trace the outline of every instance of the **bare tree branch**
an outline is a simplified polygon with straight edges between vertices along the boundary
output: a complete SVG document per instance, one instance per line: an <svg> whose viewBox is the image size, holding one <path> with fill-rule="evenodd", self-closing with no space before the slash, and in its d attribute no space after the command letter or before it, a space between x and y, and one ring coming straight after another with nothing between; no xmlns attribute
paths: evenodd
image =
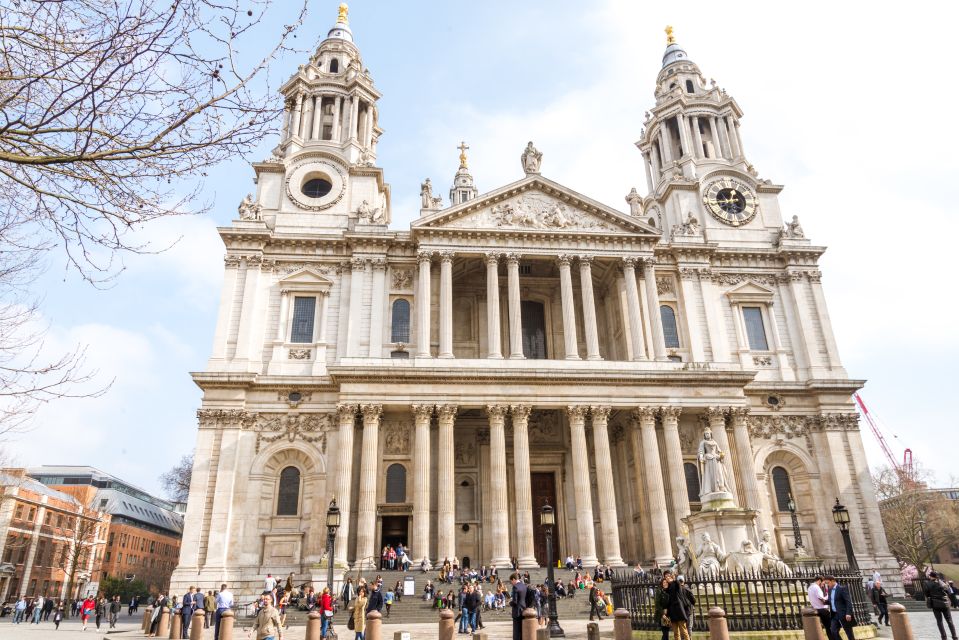
<svg viewBox="0 0 959 640"><path fill-rule="evenodd" d="M169 498L174 501L179 502L186 502L189 495L190 484L192 475L193 459L192 453L183 456L177 464L169 470L159 476L160 483Z"/></svg>

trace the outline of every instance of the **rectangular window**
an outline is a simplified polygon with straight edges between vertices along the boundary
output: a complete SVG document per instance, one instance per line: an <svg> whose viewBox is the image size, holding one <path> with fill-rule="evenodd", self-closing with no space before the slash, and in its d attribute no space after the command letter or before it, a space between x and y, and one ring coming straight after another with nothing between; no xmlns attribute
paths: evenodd
<svg viewBox="0 0 959 640"><path fill-rule="evenodd" d="M760 307L743 307L742 310L750 350L758 351L768 351L768 344L763 321L762 311Z"/></svg>
<svg viewBox="0 0 959 640"><path fill-rule="evenodd" d="M104 557L105 562L109 562L111 558L111 552L109 551L108 550L105 554L105 559Z"/></svg>
<svg viewBox="0 0 959 640"><path fill-rule="evenodd" d="M294 305L292 326L290 342L294 343L313 343L316 297L294 297Z"/></svg>
<svg viewBox="0 0 959 640"><path fill-rule="evenodd" d="M15 512L15 519L20 520L23 518L23 506L21 505L17 505Z"/></svg>

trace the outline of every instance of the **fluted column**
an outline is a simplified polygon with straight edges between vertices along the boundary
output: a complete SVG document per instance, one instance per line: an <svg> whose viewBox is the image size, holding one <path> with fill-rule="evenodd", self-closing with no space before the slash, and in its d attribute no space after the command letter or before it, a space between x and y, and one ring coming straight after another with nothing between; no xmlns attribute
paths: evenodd
<svg viewBox="0 0 959 640"><path fill-rule="evenodd" d="M591 497L591 485L585 428L585 418L589 407L583 406L569 406L567 410L570 426L574 492L578 537L578 550L585 566L595 566L598 562L595 546L593 513Z"/></svg>
<svg viewBox="0 0 959 640"><path fill-rule="evenodd" d="M699 159L703 158L703 145L702 136L700 131L699 120L698 116L691 116L691 123L693 139L693 156Z"/></svg>
<svg viewBox="0 0 959 640"><path fill-rule="evenodd" d="M293 125L291 128L291 137L299 137L300 133L302 109L304 97L302 93L298 93L296 99L296 104L293 115Z"/></svg>
<svg viewBox="0 0 959 640"><path fill-rule="evenodd" d="M454 253L449 251L440 252L441 261L440 282L440 335L439 358L453 358L452 329L453 320L452 303L452 264Z"/></svg>
<svg viewBox="0 0 959 640"><path fill-rule="evenodd" d="M321 138L322 130L322 121L323 117L322 108L323 95L318 95L314 97L315 105L312 114L312 122L310 138L312 140L318 140Z"/></svg>
<svg viewBox="0 0 959 640"><path fill-rule="evenodd" d="M434 406L429 404L425 405L415 404L411 408L414 415L415 431L413 494L413 532L412 539L419 555L414 560L414 564L419 566L424 559L429 565L430 517L430 425Z"/></svg>
<svg viewBox="0 0 959 640"><path fill-rule="evenodd" d="M419 279L418 288L416 293L417 311L416 323L418 328L417 333L417 357L431 357L430 338L431 285L431 267L432 251L420 251L417 255L419 267Z"/></svg>
<svg viewBox="0 0 959 640"><path fill-rule="evenodd" d="M720 449L724 454L723 462L727 478L727 482L730 492L733 496L737 504L741 505L740 493L738 489L732 461L732 454L725 425L725 414L727 410L725 407L707 407L705 412L713 438L719 446Z"/></svg>
<svg viewBox="0 0 959 640"><path fill-rule="evenodd" d="M385 258L375 258L371 261L372 273L372 283L370 316L369 351L369 358L383 358L384 314L387 296L386 281L386 271L387 263Z"/></svg>
<svg viewBox="0 0 959 640"><path fill-rule="evenodd" d="M508 304L510 336L510 359L523 359L522 334L521 306L519 276L519 266L520 254L507 254L508 290Z"/></svg>
<svg viewBox="0 0 959 640"><path fill-rule="evenodd" d="M748 425L749 407L732 407L730 412L733 434L734 446L736 450L738 464L740 468L742 484L741 489L741 506L752 509L759 510L761 505L760 487L757 478L754 456L752 450Z"/></svg>
<svg viewBox="0 0 959 640"><path fill-rule="evenodd" d="M734 123L732 116L727 116L725 119L726 130L731 150L734 158L738 158L743 157Z"/></svg>
<svg viewBox="0 0 959 640"><path fill-rule="evenodd" d="M640 303L635 270L636 258L626 256L623 260L623 274L625 282L627 303L627 314L634 361L646 360L645 348L642 331L642 322L640 314Z"/></svg>
<svg viewBox="0 0 959 640"><path fill-rule="evenodd" d="M350 299L349 303L348 322L346 329L346 343L347 357L360 357L360 337L361 318L363 310L363 292L368 272L372 270L368 258L354 256L351 261Z"/></svg>
<svg viewBox="0 0 959 640"><path fill-rule="evenodd" d="M655 358L658 362L668 360L666 352L658 292L655 273L655 258L645 258L643 262L643 275L648 301L650 307L649 312Z"/></svg>
<svg viewBox="0 0 959 640"><path fill-rule="evenodd" d="M492 554L491 563L500 567L509 566L510 559L509 548L508 504L505 435L505 418L508 407L504 405L487 405L486 409L490 426L490 494Z"/></svg>
<svg viewBox="0 0 959 640"><path fill-rule="evenodd" d="M671 141L669 132L665 119L660 122L660 136L663 152L663 162L664 168L668 168L672 163L673 159L673 155Z"/></svg>
<svg viewBox="0 0 959 640"><path fill-rule="evenodd" d="M685 481L681 444L678 427L678 419L681 412L681 407L668 406L660 408L660 413L663 429L665 450L675 526L675 531L681 531L683 527L682 519L690 514L689 498Z"/></svg>
<svg viewBox="0 0 959 640"><path fill-rule="evenodd" d="M488 359L502 359L501 342L499 292L499 278L498 274L499 254L493 253L486 253L487 277L487 317L488 339Z"/></svg>
<svg viewBox="0 0 959 640"><path fill-rule="evenodd" d="M726 157L724 151L719 134L717 119L715 116L710 116L710 130L716 158L722 158Z"/></svg>
<svg viewBox="0 0 959 640"><path fill-rule="evenodd" d="M343 96L338 96L334 98L331 132L331 140L337 142L341 141L342 120L341 115L343 100Z"/></svg>
<svg viewBox="0 0 959 640"><path fill-rule="evenodd" d="M528 423L531 407L527 405L511 405L511 412L513 431L513 456L515 479L514 483L516 518L517 558L520 568L534 568L539 566L535 556L534 544L533 511L531 492L531 479L528 432Z"/></svg>
<svg viewBox="0 0 959 640"><path fill-rule="evenodd" d="M451 560L455 555L455 516L454 445L453 432L457 409L457 405L437 405L438 426L437 476L439 480L437 488L437 561L441 562L447 558Z"/></svg>
<svg viewBox="0 0 959 640"><path fill-rule="evenodd" d="M381 404L363 404L360 408L364 423L359 489L357 527L356 563L362 568L371 569L376 566L375 532L376 528L376 492L379 463L378 444L378 434L382 409Z"/></svg>
<svg viewBox="0 0 959 640"><path fill-rule="evenodd" d="M595 302L591 272L592 256L579 256L581 293L587 354L587 360L602 360L599 349Z"/></svg>
<svg viewBox="0 0 959 640"><path fill-rule="evenodd" d="M612 408L608 406L591 406L591 413L594 442L595 463L597 478L597 492L599 503L600 522L603 544L604 564L615 566L625 566L621 555L618 518L608 430L608 417Z"/></svg>
<svg viewBox="0 0 959 640"><path fill-rule="evenodd" d="M560 255L557 260L560 276L562 309L563 315L563 327L565 351L565 359L579 360L576 326L576 317L570 264L573 256L565 255Z"/></svg>
<svg viewBox="0 0 959 640"><path fill-rule="evenodd" d="M350 529L352 500L352 479L354 443L355 419L358 408L356 404L345 403L337 405L337 413L339 426L337 451L338 457L334 496L341 513L341 525L338 533L343 541L350 540ZM343 543L336 547L335 564L342 566L348 565L347 553L349 544Z"/></svg>
<svg viewBox="0 0 959 640"><path fill-rule="evenodd" d="M682 157L692 156L692 151L690 141L690 135L687 118L684 115L680 114L676 116L677 127L680 135L680 140L682 148Z"/></svg>
<svg viewBox="0 0 959 640"><path fill-rule="evenodd" d="M652 530L654 560L658 566L667 566L673 558L669 527L669 518L667 510L662 468L655 427L655 409L651 407L639 407L635 413L641 434L642 446L642 462L640 463L645 474L646 492L649 508L649 518Z"/></svg>

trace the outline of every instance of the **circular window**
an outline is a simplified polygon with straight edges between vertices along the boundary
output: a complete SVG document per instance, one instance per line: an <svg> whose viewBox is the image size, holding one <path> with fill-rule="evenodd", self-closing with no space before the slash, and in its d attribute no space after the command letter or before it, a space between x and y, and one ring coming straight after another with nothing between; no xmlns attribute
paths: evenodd
<svg viewBox="0 0 959 640"><path fill-rule="evenodd" d="M463 532L469 532L470 528L469 524L463 524L462 527L461 526Z"/></svg>
<svg viewBox="0 0 959 640"><path fill-rule="evenodd" d="M767 399L767 403L772 406L775 406L779 405L780 401L778 397L776 396L769 396Z"/></svg>
<svg viewBox="0 0 959 640"><path fill-rule="evenodd" d="M327 195L332 190L332 186L331 182L323 178L312 178L304 183L302 187L303 194L311 198L321 198Z"/></svg>

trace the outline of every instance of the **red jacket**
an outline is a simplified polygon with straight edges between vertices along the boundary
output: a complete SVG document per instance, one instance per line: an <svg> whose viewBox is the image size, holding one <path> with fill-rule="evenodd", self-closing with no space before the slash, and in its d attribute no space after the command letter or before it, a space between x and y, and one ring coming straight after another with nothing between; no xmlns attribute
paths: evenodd
<svg viewBox="0 0 959 640"><path fill-rule="evenodd" d="M88 598L83 601L81 608L81 613L89 609L91 613L95 612L96 606L96 601L92 598Z"/></svg>
<svg viewBox="0 0 959 640"><path fill-rule="evenodd" d="M321 595L320 602L321 610L326 611L333 611L333 601L332 597L329 593L325 593Z"/></svg>

